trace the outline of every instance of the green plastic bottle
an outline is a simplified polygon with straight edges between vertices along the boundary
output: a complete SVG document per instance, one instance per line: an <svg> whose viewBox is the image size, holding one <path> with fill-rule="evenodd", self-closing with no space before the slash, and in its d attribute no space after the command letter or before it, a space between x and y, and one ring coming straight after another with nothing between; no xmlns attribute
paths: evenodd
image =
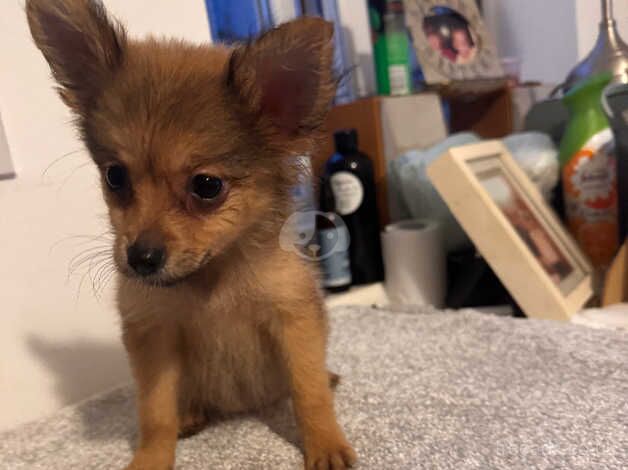
<svg viewBox="0 0 628 470"><path fill-rule="evenodd" d="M571 90L563 99L571 114L561 145L559 157L566 214L569 229L600 275L610 265L618 247L617 196L613 135L601 105L602 93L613 77L609 72L593 77Z"/></svg>
<svg viewBox="0 0 628 470"><path fill-rule="evenodd" d="M375 37L374 48L378 93L384 95L406 95L411 93L411 77L409 59L409 41L405 22L403 2L399 0L388 0L382 5L374 5L382 2L372 2L370 9L371 25Z"/></svg>

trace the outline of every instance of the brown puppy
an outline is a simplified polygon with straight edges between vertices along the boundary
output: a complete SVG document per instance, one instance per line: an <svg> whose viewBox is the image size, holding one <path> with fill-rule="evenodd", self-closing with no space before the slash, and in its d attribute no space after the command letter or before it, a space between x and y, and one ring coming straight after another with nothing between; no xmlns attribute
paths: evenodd
<svg viewBox="0 0 628 470"><path fill-rule="evenodd" d="M141 440L129 469L166 470L173 468L177 435L200 428L209 410L227 413L254 410L291 395L303 438L306 469L343 469L352 465L356 457L337 423L325 360L327 330L324 309L311 267L279 247L279 232L291 209L289 192L295 181L294 156L310 151L333 95L331 26L319 19L302 19L279 27L250 44L232 49L191 45L181 41L129 40L120 24L110 20L101 4L93 0L27 0L26 9L33 38L49 63L63 99L76 115L78 129L102 175L103 190L115 235L114 258L119 271L118 301L124 340L137 383Z"/></svg>

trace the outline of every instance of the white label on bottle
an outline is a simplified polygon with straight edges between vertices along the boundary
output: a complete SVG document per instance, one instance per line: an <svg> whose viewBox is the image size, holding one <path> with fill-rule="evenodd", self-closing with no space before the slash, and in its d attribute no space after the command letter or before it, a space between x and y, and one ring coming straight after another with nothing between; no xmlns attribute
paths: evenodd
<svg viewBox="0 0 628 470"><path fill-rule="evenodd" d="M388 68L390 87L390 95L405 95L410 93L408 79L408 75L406 66L402 65L390 65Z"/></svg>
<svg viewBox="0 0 628 470"><path fill-rule="evenodd" d="M352 173L345 171L340 171L332 175L330 179L331 187L334 195L336 212L341 215L348 215L353 213L361 206L364 196L364 190L361 181Z"/></svg>

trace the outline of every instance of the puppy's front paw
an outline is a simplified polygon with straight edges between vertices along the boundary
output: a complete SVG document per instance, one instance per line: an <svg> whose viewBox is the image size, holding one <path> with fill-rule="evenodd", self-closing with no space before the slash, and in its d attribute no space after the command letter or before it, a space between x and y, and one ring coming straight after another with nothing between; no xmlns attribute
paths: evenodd
<svg viewBox="0 0 628 470"><path fill-rule="evenodd" d="M173 459L163 455L150 453L146 452L138 451L135 455L132 461L124 470L173 470L174 466Z"/></svg>
<svg viewBox="0 0 628 470"><path fill-rule="evenodd" d="M353 466L357 460L357 456L355 452L348 442L341 436L334 439L325 438L308 443L305 452L305 470L344 470Z"/></svg>

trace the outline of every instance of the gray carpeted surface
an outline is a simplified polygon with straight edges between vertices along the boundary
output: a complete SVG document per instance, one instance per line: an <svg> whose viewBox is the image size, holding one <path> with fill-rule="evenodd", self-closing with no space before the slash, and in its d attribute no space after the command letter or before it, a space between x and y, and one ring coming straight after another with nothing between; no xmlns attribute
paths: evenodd
<svg viewBox="0 0 628 470"><path fill-rule="evenodd" d="M360 456L359 469L395 470L425 468L450 469L522 468L567 469L628 468L628 334L541 321L500 318L472 312L446 313L394 313L354 307L333 311L330 366L344 377L336 393L339 418ZM130 389L121 389L61 412L48 419L0 435L0 468L10 470L120 469L129 460L135 425ZM179 443L177 469L299 469L301 464L292 417L285 406L265 412L262 417L243 417L220 423L194 437Z"/></svg>

